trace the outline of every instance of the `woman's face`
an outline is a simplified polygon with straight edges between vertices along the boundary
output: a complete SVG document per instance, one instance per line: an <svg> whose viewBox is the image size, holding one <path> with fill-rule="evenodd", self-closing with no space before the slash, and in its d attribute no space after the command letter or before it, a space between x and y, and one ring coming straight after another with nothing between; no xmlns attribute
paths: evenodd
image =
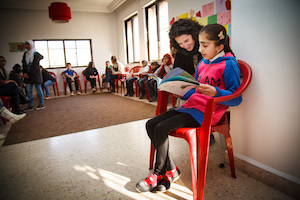
<svg viewBox="0 0 300 200"><path fill-rule="evenodd" d="M193 40L192 35L188 34L182 34L182 35L175 37L175 41L177 42L180 47L186 49L188 51L192 51L194 49L195 43L194 38Z"/></svg>
<svg viewBox="0 0 300 200"><path fill-rule="evenodd" d="M27 42L25 44L26 49L29 51L31 49L31 45Z"/></svg>

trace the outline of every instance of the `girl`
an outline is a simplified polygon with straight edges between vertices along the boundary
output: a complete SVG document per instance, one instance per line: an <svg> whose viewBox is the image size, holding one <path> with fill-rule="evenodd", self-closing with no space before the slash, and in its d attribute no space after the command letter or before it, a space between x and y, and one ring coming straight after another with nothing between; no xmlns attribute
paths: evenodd
<svg viewBox="0 0 300 200"><path fill-rule="evenodd" d="M229 95L235 91L240 86L240 72L238 64L229 46L229 38L224 27L218 24L211 24L206 26L201 30L199 35L200 51L203 57L198 66L195 73L195 78L202 84L189 91L181 98L187 101L179 108L161 114L149 120L146 124L146 130L156 150L156 161L154 171L150 176L137 183L136 188L138 192L153 191L159 191L163 192L169 189L172 182L178 179L180 175L180 171L173 161L169 153L169 143L168 136L171 131L183 127L197 127L201 126L204 114L207 99L213 97L217 97ZM214 113L212 121L212 125L216 124L221 118L228 108L228 106L235 106L240 104L242 97L241 97L216 105L214 109Z"/></svg>
<svg viewBox="0 0 300 200"><path fill-rule="evenodd" d="M169 54L165 54L163 57L162 61L162 65L153 73L162 79L167 73L173 69L172 59L170 55ZM152 102L156 100L157 98L157 83L155 79L150 79L146 81L147 88L149 92L150 97L149 102Z"/></svg>
<svg viewBox="0 0 300 200"><path fill-rule="evenodd" d="M118 79L118 75L120 74L124 74L124 69L125 71L124 65L120 62L118 61L116 56L112 56L111 58L112 66L113 67L112 70L112 77L111 75L112 83L112 88L111 92L115 92L115 84L114 80ZM119 78L122 79L122 77Z"/></svg>
<svg viewBox="0 0 300 200"><path fill-rule="evenodd" d="M45 90L46 95L45 99L50 99L50 97L49 86L54 84L56 81L54 77L45 69L41 66L40 67L42 74L43 82L42 86Z"/></svg>
<svg viewBox="0 0 300 200"><path fill-rule="evenodd" d="M96 87L95 89L96 83L96 79L98 75L98 72L96 68L95 67L94 62L89 62L88 66L85 70L83 74L90 83L91 84L92 92L95 93L96 91Z"/></svg>
<svg viewBox="0 0 300 200"><path fill-rule="evenodd" d="M28 95L29 100L33 100L33 96L32 89L34 85L39 98L39 104L36 108L36 110L40 110L45 108L44 103L44 97L43 92L41 87L42 81L42 76L39 63L42 58L43 60L43 56L37 52L36 51L34 43L32 40L28 40L25 42L25 46L27 50L24 54L22 59L23 73L24 81L26 84ZM34 109L33 105L33 101L31 101L28 105L28 106L25 110L25 111L29 111Z"/></svg>
<svg viewBox="0 0 300 200"><path fill-rule="evenodd" d="M112 73L112 66L111 66L109 61L106 61L105 64L106 66L105 73L102 77L103 83L103 87L102 85L101 89L108 89L109 91L109 87L108 84L109 82L111 87L113 84L113 80L111 79Z"/></svg>

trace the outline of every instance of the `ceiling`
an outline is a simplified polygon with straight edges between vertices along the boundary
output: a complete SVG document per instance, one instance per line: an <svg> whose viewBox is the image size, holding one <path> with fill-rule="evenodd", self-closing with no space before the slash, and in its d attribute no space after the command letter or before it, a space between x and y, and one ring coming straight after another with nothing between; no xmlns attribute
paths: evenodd
<svg viewBox="0 0 300 200"><path fill-rule="evenodd" d="M72 11L91 12L95 12L108 13L112 12L127 0L65 0L61 1L51 0L0 0L0 8L26 9L43 10L47 10L49 6L50 6L52 2L62 2L67 3L71 10Z"/></svg>

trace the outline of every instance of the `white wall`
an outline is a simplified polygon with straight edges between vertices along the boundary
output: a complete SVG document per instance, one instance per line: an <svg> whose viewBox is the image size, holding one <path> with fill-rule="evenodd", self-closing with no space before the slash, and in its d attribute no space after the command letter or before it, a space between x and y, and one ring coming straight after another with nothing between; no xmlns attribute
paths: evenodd
<svg viewBox="0 0 300 200"><path fill-rule="evenodd" d="M100 74L105 73L105 61L110 59L110 55L116 54L118 49L116 25L115 13L108 14L85 12L72 12L72 18L69 23L61 23L63 24L54 23L49 19L47 10L29 10L7 9L0 9L0 14L2 29L0 45L0 55L4 56L7 61L6 68L9 72L12 69L13 65L17 63L21 64L23 52L9 52L9 42L24 42L29 39L92 39L92 52L95 65ZM63 87L62 78L60 78L60 74L64 69L54 69L48 70L55 73L58 77L59 90L62 91ZM74 68L80 75L84 68ZM81 83L83 83L83 79L81 74Z"/></svg>
<svg viewBox="0 0 300 200"><path fill-rule="evenodd" d="M232 0L232 46L237 58L241 59L249 63L253 70L253 79L251 84L245 94L243 103L238 107L232 109L232 127L231 131L233 139L234 150L237 156L261 167L264 167L270 171L291 179L300 184L300 136L299 132L300 128L300 111L299 107L300 97L300 81L299 77L300 73L300 43L299 36L300 2L296 0L277 1L267 0L262 1L258 0Z"/></svg>

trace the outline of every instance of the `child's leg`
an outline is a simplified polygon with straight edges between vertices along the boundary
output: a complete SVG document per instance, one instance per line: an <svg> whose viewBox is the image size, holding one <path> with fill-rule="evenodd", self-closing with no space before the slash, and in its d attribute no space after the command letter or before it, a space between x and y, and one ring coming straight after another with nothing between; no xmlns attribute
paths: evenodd
<svg viewBox="0 0 300 200"><path fill-rule="evenodd" d="M70 78L66 78L70 91L70 92L74 91L72 89L72 82Z"/></svg>
<svg viewBox="0 0 300 200"><path fill-rule="evenodd" d="M80 91L79 90L78 77L75 77L74 79L76 90L76 91Z"/></svg>
<svg viewBox="0 0 300 200"><path fill-rule="evenodd" d="M169 154L169 140L168 136L170 133L172 131L182 127L199 127L199 123L190 115L186 113L181 113L174 111L169 111L161 114L149 120L146 125L147 132L157 152L156 155L156 160L154 172L160 175L164 174L166 171L174 169L176 166L173 161Z"/></svg>

